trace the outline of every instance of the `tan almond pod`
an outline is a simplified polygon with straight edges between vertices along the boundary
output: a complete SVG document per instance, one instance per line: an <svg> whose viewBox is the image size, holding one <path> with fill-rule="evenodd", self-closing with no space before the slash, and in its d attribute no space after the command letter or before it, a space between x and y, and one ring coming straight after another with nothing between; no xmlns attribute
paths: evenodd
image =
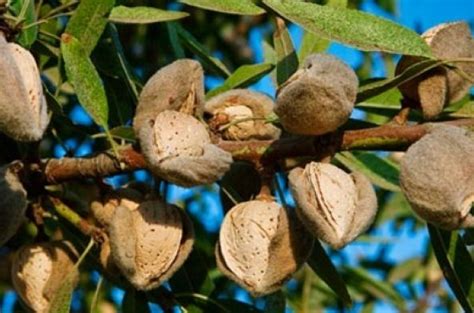
<svg viewBox="0 0 474 313"><path fill-rule="evenodd" d="M344 63L333 56L322 54L311 55L305 60L303 68L299 70L281 86L277 96L275 111L284 129L291 133L303 135L320 135L335 131L346 122L349 118L354 106L358 87L358 79L354 71Z"/></svg>
<svg viewBox="0 0 474 313"><path fill-rule="evenodd" d="M136 205L121 205L117 207L109 227L110 244L112 259L122 273L138 290L150 290L160 285L172 275L184 262L191 250L194 239L194 234L192 225L185 213L175 206L169 205L160 200L143 201Z"/></svg>
<svg viewBox="0 0 474 313"><path fill-rule="evenodd" d="M313 239L304 229L294 215L291 214L277 203L257 200L240 203L232 208L227 214L221 227L218 243L216 247L216 258L219 269L228 277L249 291L255 297L271 293L280 288L306 260L312 248Z"/></svg>
<svg viewBox="0 0 474 313"><path fill-rule="evenodd" d="M204 82L203 69L199 62L189 59L180 59L158 70L147 82L141 91L137 108L133 124L136 132L151 120L154 120L159 113L168 110L173 110L192 115L201 116L203 111L204 103Z"/></svg>
<svg viewBox="0 0 474 313"><path fill-rule="evenodd" d="M77 284L79 277L79 272L75 265L78 255L72 244L66 241L56 241L44 243L27 245L20 248L15 254L13 261L11 276L13 285L16 291L21 298L34 312L43 313L48 313L51 301L65 280L66 275L72 279L73 285Z"/></svg>
<svg viewBox="0 0 474 313"><path fill-rule="evenodd" d="M37 141L41 139L49 123L49 118L47 112L47 104L43 93L42 84L39 71L36 63L31 53L18 44L6 42L2 32L0 30L0 80L2 83L0 85L0 131L15 140L25 142Z"/></svg>
<svg viewBox="0 0 474 313"><path fill-rule="evenodd" d="M20 226L25 219L25 213L27 206L27 194L19 178L18 173L23 167L23 165L20 161L16 161L0 167L0 231L0 247L7 242L10 238L14 236Z"/></svg>
<svg viewBox="0 0 474 313"><path fill-rule="evenodd" d="M229 169L232 162L232 158L231 154L219 148L211 143L210 137L204 125L192 116L179 112L167 110L159 114L154 121L154 122L141 130L141 138L140 140L142 151L150 169L154 174L166 180L178 185L187 187L192 186L212 183L219 179Z"/></svg>
<svg viewBox="0 0 474 313"><path fill-rule="evenodd" d="M311 233L335 249L340 249L349 243L366 230L372 223L377 210L377 202L373 188L368 180L360 172L350 175L333 165L324 163L311 162L307 164L305 168L294 168L289 175L289 182L291 190L297 204L297 212L302 222Z"/></svg>
<svg viewBox="0 0 474 313"><path fill-rule="evenodd" d="M219 132L224 139L240 141L247 140L271 140L278 139L282 131L270 123L266 123L265 119L273 114L274 103L272 99L261 93L244 89L234 89L215 96L205 103L205 112L214 117L223 115L227 117L226 125L235 123ZM246 120L241 122L238 120Z"/></svg>
<svg viewBox="0 0 474 313"><path fill-rule="evenodd" d="M403 192L414 211L423 219L439 227L449 230L474 226L474 219L470 212L474 198L474 149L474 139L466 130L452 126L437 126L432 128L431 132L409 147L401 162L400 179L400 185Z"/></svg>
<svg viewBox="0 0 474 313"><path fill-rule="evenodd" d="M424 118L428 120L436 118L441 112L445 106L460 100L469 92L472 82L467 79L458 73L457 70L438 67L425 73L414 79L399 86L400 90L405 97L420 104ZM464 22L453 22L440 24L426 31L422 36L431 49L435 57L441 60L450 60L460 58L470 58L474 57L474 41L468 24ZM422 61L420 57L407 56L403 56L397 66L396 74L400 74L410 66L417 62ZM471 62L455 62L454 64L463 72L468 76L474 77L474 64Z"/></svg>

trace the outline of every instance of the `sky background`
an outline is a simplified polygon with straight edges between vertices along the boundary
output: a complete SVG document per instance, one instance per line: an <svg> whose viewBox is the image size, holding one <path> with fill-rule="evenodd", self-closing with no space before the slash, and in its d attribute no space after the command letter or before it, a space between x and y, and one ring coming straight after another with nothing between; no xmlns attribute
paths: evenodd
<svg viewBox="0 0 474 313"><path fill-rule="evenodd" d="M398 0L396 14L392 15L377 6L373 0L364 0L362 9L373 14L387 18L420 32L440 23L461 20L467 21L474 30L474 0ZM204 201L199 204L192 202L189 209L190 213L201 218L203 224L209 231L217 232L223 217L220 202L217 198L217 186L212 186L213 192L209 192L202 187L187 189L171 186L167 198L168 202L176 203L190 196L196 192L202 192ZM401 262L409 258L422 254L428 240L426 229L413 232L409 224L404 226L401 233L394 239L391 230L392 225L386 224L374 231L383 240L391 242L387 256L390 261ZM341 260L332 260L336 263L343 261L355 265L359 259L377 255L381 248L378 244L356 242L343 249ZM263 39L271 30L270 26L254 28L249 34L249 41L254 52L254 63L263 62L263 52L262 45ZM355 68L362 63L362 53L358 51L339 44L332 44L329 49L329 53L336 55ZM87 140L82 143L72 139L64 143L70 148L75 149L75 156L83 156L92 152L91 142ZM8 313L12 311L16 297L13 292L8 292L0 302L0 312ZM79 106L71 111L70 117L77 123L86 125L93 123ZM373 54L372 60L374 67L372 77L382 77L386 76L381 57L377 54ZM253 86L253 89L273 95L275 91L269 77L263 79ZM289 29L296 47L299 47L303 34L302 29L294 25L290 25ZM397 312L396 308L384 303L377 303L376 312ZM206 77L206 87L211 88L218 86L222 81L214 77ZM150 181L151 177L144 171L139 171L135 173L136 179ZM123 292L117 289L113 292L113 297L118 305L122 300ZM61 157L66 153L62 147L58 145L55 150L56 157ZM123 183L121 175L108 180L114 184L119 185ZM248 300L248 296L245 292L235 295L242 301ZM287 194L286 201L292 203L291 195ZM153 312L160 312L159 308L152 306ZM355 308L353 312L357 312L359 308Z"/></svg>

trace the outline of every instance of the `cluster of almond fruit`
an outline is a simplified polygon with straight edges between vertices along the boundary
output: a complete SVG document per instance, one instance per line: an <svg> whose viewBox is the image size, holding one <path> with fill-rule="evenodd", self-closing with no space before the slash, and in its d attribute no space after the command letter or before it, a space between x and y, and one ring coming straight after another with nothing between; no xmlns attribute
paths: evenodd
<svg viewBox="0 0 474 313"><path fill-rule="evenodd" d="M264 94L244 89L231 90L205 101L202 68L198 62L188 59L179 60L161 69L149 79L141 92L133 124L137 139L150 171L158 177L178 185L188 187L216 182L228 171L232 162L232 155L217 146L216 141L278 140L283 130L266 121L275 111L284 130L291 134L316 136L336 131L349 119L356 101L358 78L352 69L335 57L323 53L308 56L300 69L279 88L276 103ZM289 174L290 187L296 203L296 209L283 206L267 196L261 195L253 200L236 204L225 216L215 251L218 267L227 276L256 296L268 294L281 287L309 257L315 236L337 250L351 242L371 226L377 211L377 197L369 179L359 172L348 173L329 163L309 162L305 166L292 169ZM107 239L102 246L101 259L105 272L116 273L116 268L136 289L147 290L157 287L175 273L188 257L194 241L193 225L184 211L178 207L167 203L148 189L129 185L94 202L90 209L97 222L106 229ZM409 148L401 163L401 187L408 200L419 216L436 225L448 229L474 226L474 220L470 212L474 196L474 135L460 128L445 126L433 127L431 132ZM0 89L0 131L18 141L36 141L41 139L49 121L38 69L30 52L13 43L7 43L0 33ZM78 271L74 264L76 253L66 242L53 242L24 247L17 252L12 273L13 284L25 302L36 311L43 312L48 306L52 292L58 288L58 270ZM446 105L465 96L471 84L462 73L474 76L474 63L463 62L456 68L437 68L400 87L405 98L419 105L426 120L435 118ZM23 164L18 161L0 168L0 207L1 245L11 238L22 222L28 202L27 193L18 176ZM423 35L436 57L443 59L474 58L474 42L465 22L439 25ZM403 57L396 71L401 71L418 60L412 57ZM204 122L204 114L211 117Z"/></svg>

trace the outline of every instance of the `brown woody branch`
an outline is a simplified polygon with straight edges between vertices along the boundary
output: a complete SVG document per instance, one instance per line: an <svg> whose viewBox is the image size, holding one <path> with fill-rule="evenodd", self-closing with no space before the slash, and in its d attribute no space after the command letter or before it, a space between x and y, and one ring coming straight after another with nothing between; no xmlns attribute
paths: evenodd
<svg viewBox="0 0 474 313"><path fill-rule="evenodd" d="M220 147L233 155L234 160L242 160L268 164L285 158L310 156L316 159L321 159L338 151L357 150L373 150L402 151L425 135L433 124L448 124L468 128L474 131L474 119L462 119L452 121L406 126L388 125L360 130L350 130L338 132L316 137L292 137L271 141L222 141L218 143ZM101 177L146 168L146 163L142 155L131 146L126 146L119 151L119 160L106 152L90 158L67 158L46 160L40 165L46 182L52 184L74 179Z"/></svg>

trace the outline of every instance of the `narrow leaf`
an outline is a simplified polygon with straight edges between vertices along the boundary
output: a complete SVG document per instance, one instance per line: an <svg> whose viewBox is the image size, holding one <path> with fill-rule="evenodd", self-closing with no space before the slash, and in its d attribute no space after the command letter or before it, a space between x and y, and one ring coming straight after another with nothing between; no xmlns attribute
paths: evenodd
<svg viewBox="0 0 474 313"><path fill-rule="evenodd" d="M423 39L415 32L402 26L385 19L366 13L355 10L332 7L297 1L279 0L263 0L264 3L279 14L304 28L304 29L329 40L333 40L368 51L384 51L386 52L429 57L431 53L430 49Z"/></svg>
<svg viewBox="0 0 474 313"><path fill-rule="evenodd" d="M337 271L336 268L325 251L320 242L316 239L310 256L307 262L308 264L315 273L317 275L338 295L345 305L349 306L352 305L352 300L349 294L345 283Z"/></svg>
<svg viewBox="0 0 474 313"><path fill-rule="evenodd" d="M109 17L109 21L116 23L133 24L144 24L161 22L175 20L183 18L188 16L189 14L185 12L172 11L168 11L155 8L142 6L132 7L122 6L118 6L113 8L111 12Z"/></svg>
<svg viewBox="0 0 474 313"><path fill-rule="evenodd" d="M395 192L400 191L399 184L399 169L397 165L385 158L382 158L373 153L367 152L341 152L336 155L336 160L340 162L352 171L358 171L366 175L372 183L384 189Z"/></svg>
<svg viewBox="0 0 474 313"><path fill-rule="evenodd" d="M258 6L251 0L180 0L179 2L187 4L193 6L205 9L224 13L244 15L257 15L265 13L264 9Z"/></svg>
<svg viewBox="0 0 474 313"><path fill-rule="evenodd" d="M168 22L170 23L166 23L169 38L174 55L176 59L186 58L185 57L185 55L184 48L181 43L177 32L176 22Z"/></svg>
<svg viewBox="0 0 474 313"><path fill-rule="evenodd" d="M471 100L464 104L460 109L455 112L450 114L450 116L456 117L459 118L474 118L474 100Z"/></svg>
<svg viewBox="0 0 474 313"><path fill-rule="evenodd" d="M37 19L35 11L35 0L11 0L8 5L9 10L13 13L13 15L19 18L23 26L21 29L20 34L17 40L19 44L26 48L29 48L36 41L38 33L38 25L33 25L36 23Z"/></svg>
<svg viewBox="0 0 474 313"><path fill-rule="evenodd" d="M127 60L126 60L122 45L115 25L111 24L107 25L102 37L99 41L95 50L90 57L100 73L114 78L121 79L123 84L134 100L135 103L137 101L139 92L136 85L139 85L131 67Z"/></svg>
<svg viewBox="0 0 474 313"><path fill-rule="evenodd" d="M406 310L406 305L405 300L399 292L390 284L382 280L377 279L371 275L368 271L362 268L351 268L345 267L344 270L346 276L350 285L364 294L368 294L376 298L384 300L388 300L392 302L399 310L404 311Z"/></svg>
<svg viewBox="0 0 474 313"><path fill-rule="evenodd" d="M294 46L289 33L286 27L284 20L276 17L276 28L273 37L276 54L276 62L277 84L280 85L287 81L290 76L295 73L298 68L298 59L295 51Z"/></svg>
<svg viewBox="0 0 474 313"><path fill-rule="evenodd" d="M444 61L429 60L425 60L414 64L408 67L405 71L394 77L389 79L381 80L370 83L363 86L359 89L356 103L361 102L371 98L387 91L413 79L428 71L445 63Z"/></svg>
<svg viewBox="0 0 474 313"><path fill-rule="evenodd" d="M222 85L210 91L206 96L208 99L219 94L232 89L246 87L257 81L273 70L274 64L264 63L262 64L244 65L238 68L232 75L228 77Z"/></svg>
<svg viewBox="0 0 474 313"><path fill-rule="evenodd" d="M69 273L65 273L64 280L56 293L55 293L50 302L49 312L60 313L70 313L70 304L72 299L72 295L74 288L73 280L74 276L72 275L73 271ZM91 239L88 245L83 252L74 266L77 269L90 251L94 245L94 241Z"/></svg>
<svg viewBox="0 0 474 313"><path fill-rule="evenodd" d="M226 77L230 76L230 72L227 68L221 61L214 57L212 57L210 52L200 43L197 40L194 36L179 25L176 24L176 28L178 35L182 42L186 47L188 49L199 57L203 64L205 66L215 73L220 76Z"/></svg>
<svg viewBox="0 0 474 313"><path fill-rule="evenodd" d="M275 50L271 44L266 41L263 41L262 44L264 63L269 63L274 65L275 66L277 62L276 59L276 54ZM275 68L270 72L270 77L272 81L273 86L276 86L276 70Z"/></svg>
<svg viewBox="0 0 474 313"><path fill-rule="evenodd" d="M103 0L99 1L93 0L81 0L80 3L75 12L69 21L65 32L78 39L81 43L86 55L90 55L90 54L96 45L107 23L107 16L114 6L116 0Z"/></svg>
<svg viewBox="0 0 474 313"><path fill-rule="evenodd" d="M315 53L319 53L327 50L331 42L329 39L322 38L315 34L304 30L304 33L300 49L298 55L300 62L300 68L301 64L306 58L308 56ZM348 0L329 0L325 5L341 8L346 8Z"/></svg>
<svg viewBox="0 0 474 313"><path fill-rule="evenodd" d="M96 123L106 128L108 123L108 107L106 95L100 78L93 64L82 47L81 43L74 37L68 34L64 33L61 38L61 51L64 59L67 78L74 88L80 103L91 116Z"/></svg>
<svg viewBox="0 0 474 313"><path fill-rule="evenodd" d="M456 231L448 231L442 230L432 225L428 224L428 229L432 246L434 250L436 258L448 283L460 304L465 312L473 312L474 290L472 285L473 277L473 270L474 266L472 258L460 234Z"/></svg>

